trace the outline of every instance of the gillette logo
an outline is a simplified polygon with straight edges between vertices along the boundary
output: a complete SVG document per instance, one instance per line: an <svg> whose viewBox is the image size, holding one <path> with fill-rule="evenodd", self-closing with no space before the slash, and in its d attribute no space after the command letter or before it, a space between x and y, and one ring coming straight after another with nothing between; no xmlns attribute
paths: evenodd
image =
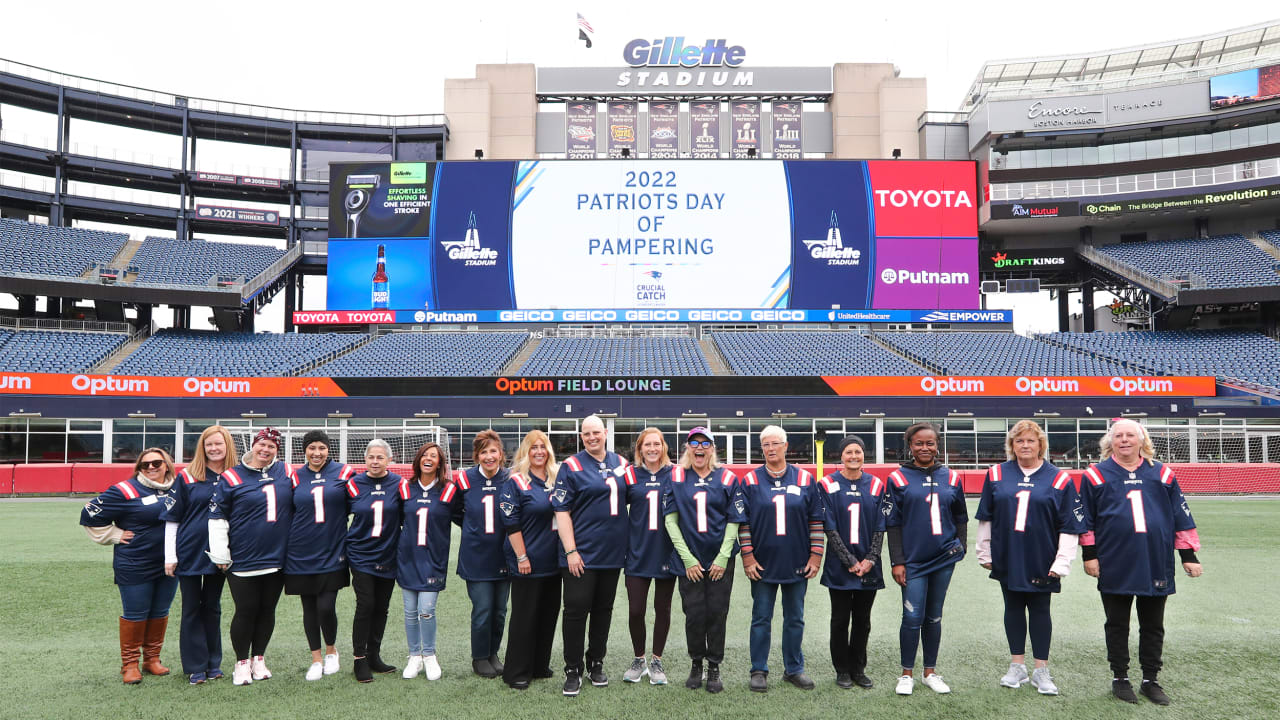
<svg viewBox="0 0 1280 720"><path fill-rule="evenodd" d="M941 285L966 285L970 283L970 274L961 272L941 272L915 271L887 268L881 272L880 279L885 285L920 285L924 284Z"/></svg>
<svg viewBox="0 0 1280 720"><path fill-rule="evenodd" d="M646 39L636 39L629 42L623 50L624 61L632 67L654 66L661 67L683 67L716 66L739 67L743 62L746 53L742 46L727 46L726 39L708 39L703 47L684 44L685 40L683 36L670 36L650 41Z"/></svg>

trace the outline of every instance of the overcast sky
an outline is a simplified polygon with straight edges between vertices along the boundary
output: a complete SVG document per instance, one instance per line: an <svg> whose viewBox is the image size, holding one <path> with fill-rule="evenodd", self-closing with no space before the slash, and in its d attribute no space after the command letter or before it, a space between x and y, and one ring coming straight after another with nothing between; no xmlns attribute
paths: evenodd
<svg viewBox="0 0 1280 720"><path fill-rule="evenodd" d="M1280 5L1262 0L1210 4L1077 1L1072 3L852 2L780 0L758 3L643 3L548 0L532 2L314 3L225 0L214 3L152 2L42 2L5 0L0 17L0 58L60 72L183 95L298 109L391 114L443 113L443 79L472 77L477 63L525 62L541 66L622 67L622 48L630 39L681 35L693 42L716 37L746 48L746 66L828 66L840 62L893 62L905 77L926 77L930 110L955 110L985 61L1082 53L1174 40L1256 24L1280 17ZM1056 316L1048 304L1042 309L1019 310L1014 320L1019 331L1055 329ZM582 13L596 30L590 51L577 40L576 13ZM258 329L281 329L281 309L269 308ZM307 309L323 307L323 284L314 294L308 285ZM273 158L257 153L244 161L278 165ZM52 137L53 129L31 131ZM265 174L248 167L241 174Z"/></svg>

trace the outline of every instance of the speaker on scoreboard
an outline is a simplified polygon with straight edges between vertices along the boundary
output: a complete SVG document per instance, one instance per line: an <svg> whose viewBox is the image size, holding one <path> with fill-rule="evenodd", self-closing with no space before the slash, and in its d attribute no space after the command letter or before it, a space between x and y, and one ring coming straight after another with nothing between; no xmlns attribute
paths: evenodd
<svg viewBox="0 0 1280 720"><path fill-rule="evenodd" d="M981 283L980 290L982 294L990 294L999 293L1001 288L999 281L982 281Z"/></svg>

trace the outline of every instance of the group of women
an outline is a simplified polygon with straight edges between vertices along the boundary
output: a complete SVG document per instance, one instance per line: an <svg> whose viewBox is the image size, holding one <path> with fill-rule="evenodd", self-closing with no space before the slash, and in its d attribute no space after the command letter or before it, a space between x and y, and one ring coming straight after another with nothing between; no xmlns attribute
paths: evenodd
<svg viewBox="0 0 1280 720"><path fill-rule="evenodd" d="M354 587L353 673L361 683L397 669L382 660L384 630L394 586L401 586L408 654L404 678L442 676L435 648L437 598L446 586L453 524L461 526L457 565L472 605L470 640L473 672L523 690L535 679L550 678L553 639L560 613L566 696L578 695L584 682L607 687L604 664L619 575L624 575L633 658L622 677L627 682L668 683L663 659L675 589L681 593L690 670L685 687L719 693L736 554L751 585L750 690L767 692L773 612L781 592L783 681L812 690L802 649L807 581L818 576L831 601L830 658L839 688L874 686L866 671L871 612L877 592L885 587L881 548L887 544L891 579L901 587L900 668L895 693L913 693L917 652L923 651L921 683L938 694L951 692L937 669L945 599L955 566L966 555L968 515L961 475L939 463L939 432L926 422L905 431L906 460L883 480L864 471L865 444L854 435L839 442L840 469L821 479L786 461L786 431L771 425L759 434L764 464L739 478L719 464L711 431L701 426L689 432L678 463L672 463L663 432L650 427L639 435L631 461L607 449L605 425L593 415L580 425L583 450L557 463L545 433L529 432L507 470L501 437L487 429L472 439L472 468L452 473L446 449L430 441L416 451L407 480L389 471L391 450L383 440L369 443L362 473L330 459L330 438L316 430L303 437L306 464L296 469L277 459L281 438L274 429L263 429L237 465L227 429L211 426L200 437L191 464L178 474L161 448L142 452L133 475L86 504L80 520L94 541L115 546L115 579L121 595L120 642L124 683L170 672L159 662L172 596L182 587L181 659L192 685L221 677L220 597L225 579L236 607L230 629L236 686L272 677L264 661L281 592L300 597L311 658L308 681L338 672L336 596L344 586ZM1164 602L1174 590L1175 550L1187 575L1200 575L1195 524L1171 469L1153 459L1153 447L1140 423L1120 419L1102 440L1103 461L1087 469L1078 491L1070 475L1047 462L1047 437L1034 421L1017 422L1006 436L1009 461L988 469L977 510L976 559L1001 586L1011 664L999 684L1058 694L1047 664L1052 634L1050 599L1081 549L1086 573L1098 579L1114 696L1137 703L1128 675L1129 609L1137 602L1142 695L1161 705L1170 702L1160 685ZM1028 674L1024 652L1029 633L1035 663ZM651 588L654 619L651 637L646 620Z"/></svg>

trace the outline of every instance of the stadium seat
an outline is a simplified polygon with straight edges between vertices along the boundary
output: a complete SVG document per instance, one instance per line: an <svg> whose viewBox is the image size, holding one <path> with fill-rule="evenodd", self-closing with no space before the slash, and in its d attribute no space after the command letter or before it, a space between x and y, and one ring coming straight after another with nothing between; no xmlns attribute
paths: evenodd
<svg viewBox="0 0 1280 720"><path fill-rule="evenodd" d="M120 347L129 338L125 333L36 330L23 330L18 332L0 331L0 372L49 373L77 373L87 371Z"/></svg>
<svg viewBox="0 0 1280 720"><path fill-rule="evenodd" d="M526 376L603 376L636 375L699 376L713 374L696 341L690 337L588 338L553 337L542 340L537 349L520 370L520 374Z"/></svg>
<svg viewBox="0 0 1280 720"><path fill-rule="evenodd" d="M1280 342L1255 331L1233 330L1180 330L1176 331L1145 331L1106 333L1053 333L1040 336L1044 340L1091 354L1097 357L1126 362L1154 374L1171 375L1213 376L1224 379L1239 379L1273 388L1280 388Z"/></svg>
<svg viewBox="0 0 1280 720"><path fill-rule="evenodd" d="M1057 376L1104 376L1129 374L1119 363L1007 332L879 332L874 336L904 353L944 373L958 375L1034 375Z"/></svg>
<svg viewBox="0 0 1280 720"><path fill-rule="evenodd" d="M734 374L755 376L854 375L879 376L907 376L927 374L928 370L888 351L858 332L783 331L779 332L711 332L710 336Z"/></svg>
<svg viewBox="0 0 1280 720"><path fill-rule="evenodd" d="M528 334L521 332L497 332L471 333L449 332L402 332L386 334L348 354L315 369L308 375L338 377L474 377L495 375L516 355L528 338Z"/></svg>
<svg viewBox="0 0 1280 720"><path fill-rule="evenodd" d="M1203 281L1203 285L1193 284L1196 288L1241 288L1280 285L1280 276L1273 268L1277 261L1239 233L1208 237L1095 246L1097 250L1108 257L1154 277L1169 280L1192 275Z"/></svg>
<svg viewBox="0 0 1280 720"><path fill-rule="evenodd" d="M50 226L0 217L0 274L20 273L72 277L78 277L95 264L105 264L115 256L129 239L127 234L76 228Z"/></svg>
<svg viewBox="0 0 1280 720"><path fill-rule="evenodd" d="M242 278L247 280L257 276L284 255L285 251L263 245L195 240L189 241L160 237L147 237L130 262L130 267L138 269L136 283L147 283L207 286L216 277Z"/></svg>
<svg viewBox="0 0 1280 720"><path fill-rule="evenodd" d="M312 334L290 333L280 334L174 330L162 330L146 340L114 370L113 374L125 375L173 376L290 376L316 363L331 359L366 339L368 335L327 333Z"/></svg>

